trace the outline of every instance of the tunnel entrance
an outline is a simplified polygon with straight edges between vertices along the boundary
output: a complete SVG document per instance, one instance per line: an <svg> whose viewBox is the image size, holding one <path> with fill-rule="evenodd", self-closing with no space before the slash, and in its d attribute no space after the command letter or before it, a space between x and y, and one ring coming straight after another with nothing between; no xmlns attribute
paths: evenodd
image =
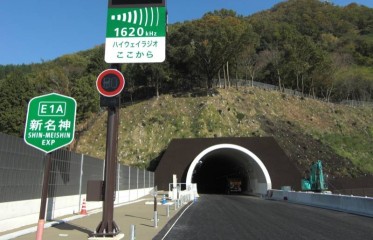
<svg viewBox="0 0 373 240"><path fill-rule="evenodd" d="M247 149L236 145L228 144L219 144L208 148L201 152L193 161L188 170L186 183L197 183L198 193L219 194L238 194L242 193L249 194L265 194L267 190L271 188L271 181L267 170L264 165L258 157ZM232 187L232 182L237 185Z"/></svg>
<svg viewBox="0 0 373 240"><path fill-rule="evenodd" d="M250 181L250 167L248 164L244 164L228 154L229 152L222 150L213 152L207 156L204 157L199 161L194 170L194 173L192 177L192 182L197 184L199 193L203 193L224 194L235 193L250 192L251 190L247 183ZM229 184L235 181L241 183L234 189Z"/></svg>

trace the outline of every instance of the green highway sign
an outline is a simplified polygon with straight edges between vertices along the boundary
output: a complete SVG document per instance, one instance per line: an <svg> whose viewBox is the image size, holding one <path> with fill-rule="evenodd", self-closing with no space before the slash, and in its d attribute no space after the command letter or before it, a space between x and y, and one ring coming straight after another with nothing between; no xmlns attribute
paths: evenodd
<svg viewBox="0 0 373 240"><path fill-rule="evenodd" d="M166 6L142 6L130 5L130 7L118 7L108 8L106 37L105 54L105 61L108 63L141 63L162 62L165 60L166 52Z"/></svg>
<svg viewBox="0 0 373 240"><path fill-rule="evenodd" d="M73 141L75 130L76 106L76 100L70 97L55 93L45 95L39 96L31 99L29 103L25 127L24 140L27 144L47 153L51 152L69 144Z"/></svg>

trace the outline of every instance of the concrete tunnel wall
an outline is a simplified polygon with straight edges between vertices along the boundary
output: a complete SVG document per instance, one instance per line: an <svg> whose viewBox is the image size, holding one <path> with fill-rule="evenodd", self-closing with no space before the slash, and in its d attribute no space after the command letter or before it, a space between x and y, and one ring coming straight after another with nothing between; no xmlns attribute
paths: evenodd
<svg viewBox="0 0 373 240"><path fill-rule="evenodd" d="M300 190L300 186L301 174L272 137L242 137L240 138L208 138L186 139L174 139L170 142L169 146L161 158L155 172L155 184L160 189L165 190L169 190L169 185L172 181L172 175L176 174L178 178L178 182L185 183L189 181L193 183L193 178L200 174L201 181L208 181L207 175L212 175L216 172L222 171L221 175L228 175L223 168L234 169L240 169L246 172L244 190L260 193L269 188L279 189L282 186L290 186L296 190ZM199 168L198 163L201 163L204 168ZM212 177L217 178L219 173ZM219 184L224 184L223 181Z"/></svg>

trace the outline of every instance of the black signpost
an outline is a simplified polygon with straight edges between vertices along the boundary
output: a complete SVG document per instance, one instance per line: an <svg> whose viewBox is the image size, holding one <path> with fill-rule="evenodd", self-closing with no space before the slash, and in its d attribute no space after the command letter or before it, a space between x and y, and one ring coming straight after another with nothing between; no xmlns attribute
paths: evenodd
<svg viewBox="0 0 373 240"><path fill-rule="evenodd" d="M111 64L111 68L104 71L99 75L96 82L96 86L100 94L100 107L107 107L108 114L107 123L106 153L105 160L105 171L104 182L92 183L96 186L103 186L102 194L97 197L103 196L103 213L101 221L92 235L92 239L105 238L111 238L120 239L120 232L119 228L113 219L114 203L114 194L116 178L117 154L119 116L120 94L124 87L124 78L120 71L120 63L130 63L163 62L165 58L166 18L165 0L108 0L108 6L107 31L105 49L105 61ZM137 43L142 41L153 41L160 44L156 46L143 46ZM125 17L140 14L141 17L144 12L144 22L135 20L137 18ZM136 48L128 50L119 43L125 41ZM154 19L154 23L148 26L147 22L152 23ZM133 56L134 52L140 53ZM147 14L148 10L153 14Z"/></svg>
<svg viewBox="0 0 373 240"><path fill-rule="evenodd" d="M106 153L105 158L104 193L102 220L97 227L95 233L91 236L96 237L103 237L108 238L116 236L121 233L119 228L113 219L114 213L114 199L116 175L117 157L118 128L119 124L119 109L120 97L119 95L123 89L125 84L123 75L120 72L120 64L112 64L112 69L104 70L99 76L96 82L97 88L101 95L101 101L100 105L107 107L108 114L107 121Z"/></svg>

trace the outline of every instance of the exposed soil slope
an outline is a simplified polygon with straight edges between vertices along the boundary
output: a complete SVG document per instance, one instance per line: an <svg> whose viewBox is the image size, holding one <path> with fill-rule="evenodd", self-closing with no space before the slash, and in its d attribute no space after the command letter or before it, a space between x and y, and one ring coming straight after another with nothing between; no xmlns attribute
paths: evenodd
<svg viewBox="0 0 373 240"><path fill-rule="evenodd" d="M325 170L331 177L350 176L362 176L368 173L373 173L373 109L368 107L353 107L328 103L317 100L288 95L275 91L268 91L256 88L232 88L228 89L219 89L207 96L198 96L191 94L184 96L176 96L166 95L132 105L128 104L120 111L119 142L118 159L127 164L148 167L149 163L160 155L172 138L224 137L255 136L274 136L284 150L302 173L309 168L311 163L319 159L323 161ZM77 142L76 151L104 159L105 151L106 116L104 112L89 130L83 134Z"/></svg>

